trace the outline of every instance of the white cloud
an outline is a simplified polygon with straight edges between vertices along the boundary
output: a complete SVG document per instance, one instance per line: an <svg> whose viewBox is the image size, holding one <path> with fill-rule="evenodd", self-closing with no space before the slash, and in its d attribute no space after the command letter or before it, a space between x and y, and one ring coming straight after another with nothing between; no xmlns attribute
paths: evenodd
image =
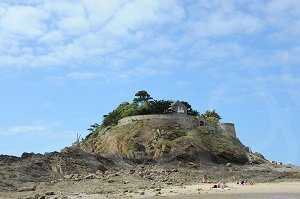
<svg viewBox="0 0 300 199"><path fill-rule="evenodd" d="M57 31L51 31L53 32L49 32L43 35L39 40L40 42L52 45L55 44L63 44L65 38L63 34L61 33L63 32Z"/></svg>
<svg viewBox="0 0 300 199"><path fill-rule="evenodd" d="M300 6L294 1L268 1L267 3L259 1L245 1L245 5L237 1L232 0L224 1L213 1L203 0L190 3L175 1L161 1L155 0L135 1L123 1L81 0L73 1L45 0L43 1L25 1L9 3L0 3L0 36L0 60L2 68L55 67L79 67L90 69L89 67L97 67L96 71L102 70L106 74L110 73L115 68L124 75L128 73L133 74L137 66L142 70L157 69L159 65L164 66L165 71L184 64L185 66L210 63L216 59L226 59L228 64L259 66L276 64L279 59L284 63L300 63L297 49L293 46L287 46L280 56L277 50L269 49L267 53L263 50L257 52L253 51L259 41L272 44L279 38L287 39L297 45L292 36L300 35L299 23L296 18ZM258 35L263 33L272 40L268 41ZM246 40L252 39L254 44Z"/></svg>
<svg viewBox="0 0 300 199"><path fill-rule="evenodd" d="M256 18L252 16L243 14L244 13L215 13L208 15L207 18L202 18L204 19L196 22L192 22L191 27L190 29L195 31L194 34L196 34L201 37L209 37L224 36L233 34L238 33L254 33L260 30L261 28L261 22Z"/></svg>
<svg viewBox="0 0 300 199"><path fill-rule="evenodd" d="M57 84L64 83L71 80L76 81L80 83L87 83L90 81L94 83L106 83L112 81L120 80L125 81L132 81L132 79L139 78L144 78L150 76L159 76L166 75L170 74L170 72L164 69L160 69L152 67L136 67L131 69L127 69L125 73L124 71L118 69L102 72L70 72L64 75L60 76L54 76L49 78L48 80Z"/></svg>
<svg viewBox="0 0 300 199"><path fill-rule="evenodd" d="M19 135L38 134L42 134L49 133L51 132L51 128L55 125L51 124L48 124L43 122L33 122L35 123L24 125L18 125L9 127L1 130L2 134L2 135L6 136Z"/></svg>
<svg viewBox="0 0 300 199"><path fill-rule="evenodd" d="M1 22L1 27L2 31L6 31L8 35L9 34L12 34L18 37L22 37L33 38L42 35L47 29L46 25L42 23L41 22L41 21L46 19L47 18L47 14L43 13L42 11L30 6L12 6L14 7L9 7L6 11L4 15L2 15Z"/></svg>
<svg viewBox="0 0 300 199"><path fill-rule="evenodd" d="M180 17L183 14L181 8L174 3L162 3L158 1L106 1L65 1L63 2L55 0L53 1L42 1L38 4L28 5L0 5L2 14L0 27L7 32L0 34L0 43L4 46L0 51L0 60L3 67L37 67L62 66L86 63L86 60L99 60L99 64L105 59L98 56L106 56L110 53L116 53L134 40L129 41L132 32L141 28L148 28L153 24L162 24ZM166 12L170 7L173 11ZM143 37L139 40L143 41ZM10 23L14 21L17 23Z"/></svg>

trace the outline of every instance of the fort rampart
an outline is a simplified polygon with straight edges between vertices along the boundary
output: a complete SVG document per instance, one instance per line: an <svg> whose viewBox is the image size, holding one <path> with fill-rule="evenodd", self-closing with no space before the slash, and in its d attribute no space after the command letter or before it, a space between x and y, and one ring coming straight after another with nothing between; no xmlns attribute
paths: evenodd
<svg viewBox="0 0 300 199"><path fill-rule="evenodd" d="M210 131L223 133L227 133L229 135L233 137L237 137L236 136L235 128L233 123L223 123L219 124L205 120L205 118L201 117L196 117L178 114L162 114L158 115L141 115L122 118L122 119L118 121L118 125L121 126L131 124L135 121L138 121L147 120L154 124L158 124L174 126L185 129L190 128L201 128L206 129Z"/></svg>

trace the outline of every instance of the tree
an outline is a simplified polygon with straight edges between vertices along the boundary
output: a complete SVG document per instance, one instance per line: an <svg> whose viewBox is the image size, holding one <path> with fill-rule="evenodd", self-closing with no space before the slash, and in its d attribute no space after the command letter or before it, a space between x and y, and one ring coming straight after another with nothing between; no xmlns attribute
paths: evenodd
<svg viewBox="0 0 300 199"><path fill-rule="evenodd" d="M188 102L184 101L181 101L181 103L183 103L187 108L187 114L191 116L199 116L199 112L197 110L193 110L191 106Z"/></svg>
<svg viewBox="0 0 300 199"><path fill-rule="evenodd" d="M151 115L152 114L165 114L171 111L169 109L172 103L172 101L168 100L152 100L154 101L150 102L149 107Z"/></svg>
<svg viewBox="0 0 300 199"><path fill-rule="evenodd" d="M93 132L94 131L99 127L101 126L97 123L95 123L89 126L91 127L86 130Z"/></svg>
<svg viewBox="0 0 300 199"><path fill-rule="evenodd" d="M146 102L147 102L152 99L153 99L147 91L143 90L139 91L134 95L138 98L134 98L133 102L138 103L136 104L142 105Z"/></svg>
<svg viewBox="0 0 300 199"><path fill-rule="evenodd" d="M218 123L222 118L221 117L216 111L214 108L213 111L210 111L208 110L203 114L202 115L206 120Z"/></svg>

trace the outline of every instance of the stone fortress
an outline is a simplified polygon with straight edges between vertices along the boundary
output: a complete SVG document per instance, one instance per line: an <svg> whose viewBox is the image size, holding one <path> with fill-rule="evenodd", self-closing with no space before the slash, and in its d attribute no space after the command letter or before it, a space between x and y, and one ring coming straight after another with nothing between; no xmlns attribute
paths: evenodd
<svg viewBox="0 0 300 199"><path fill-rule="evenodd" d="M177 101L172 104L171 109L173 109L174 113L170 114L145 115L141 115L126 117L118 121L118 125L121 126L131 124L137 121L142 121L146 120L149 122L154 124L169 125L179 129L198 128L207 130L210 132L225 133L237 139L236 135L234 123L216 123L208 121L202 116L187 116L187 110L186 106L182 103Z"/></svg>

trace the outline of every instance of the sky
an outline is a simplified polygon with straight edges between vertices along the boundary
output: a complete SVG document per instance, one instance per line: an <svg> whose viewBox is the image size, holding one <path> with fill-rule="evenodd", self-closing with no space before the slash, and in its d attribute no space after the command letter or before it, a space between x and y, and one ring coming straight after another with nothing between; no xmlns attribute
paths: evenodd
<svg viewBox="0 0 300 199"><path fill-rule="evenodd" d="M20 155L24 152L43 153L49 151L58 151L76 141L77 134L84 137L89 133L86 129L95 122L101 123L103 116L125 101L131 102L138 90L147 90L154 99L187 100L193 107L201 113L215 108L222 117L222 122L235 122L237 135L244 144L261 153L268 159L300 165L300 129L299 124L300 94L300 4L298 0L189 0L182 1L170 0L117 0L0 0L0 154Z"/></svg>

